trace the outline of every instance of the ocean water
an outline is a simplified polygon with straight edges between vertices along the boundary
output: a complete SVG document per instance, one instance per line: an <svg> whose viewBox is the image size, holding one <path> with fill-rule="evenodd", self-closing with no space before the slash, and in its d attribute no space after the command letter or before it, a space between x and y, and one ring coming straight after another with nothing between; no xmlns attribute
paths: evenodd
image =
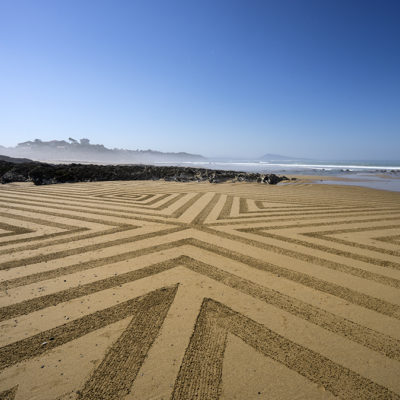
<svg viewBox="0 0 400 400"><path fill-rule="evenodd" d="M278 175L313 175L327 177L344 178L343 181L325 179L322 181L316 178L315 183L328 184L341 184L367 187L384 190L400 191L400 161L329 161L308 161L288 160L270 161L238 160L209 160L200 162L183 162L174 164L180 166L239 171L247 172L270 173L274 173Z"/></svg>

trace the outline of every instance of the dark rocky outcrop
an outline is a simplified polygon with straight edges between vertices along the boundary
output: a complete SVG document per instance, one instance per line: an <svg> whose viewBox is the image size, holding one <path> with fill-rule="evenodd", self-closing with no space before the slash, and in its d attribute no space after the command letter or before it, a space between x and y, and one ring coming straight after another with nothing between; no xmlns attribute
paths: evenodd
<svg viewBox="0 0 400 400"><path fill-rule="evenodd" d="M71 182L109 181L122 180L159 180L183 182L196 181L208 181L212 183L217 183L229 181L246 182L257 182L271 184L275 184L288 178L271 174L264 174L196 168L169 166L135 165L95 165L73 164L51 164L34 162L18 163L14 163L6 161L0 161L0 179L1 183L19 182L30 181L37 185L42 185Z"/></svg>

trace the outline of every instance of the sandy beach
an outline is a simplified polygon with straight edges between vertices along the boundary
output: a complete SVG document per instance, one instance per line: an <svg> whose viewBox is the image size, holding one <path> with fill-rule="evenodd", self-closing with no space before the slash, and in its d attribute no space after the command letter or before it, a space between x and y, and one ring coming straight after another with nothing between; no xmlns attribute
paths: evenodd
<svg viewBox="0 0 400 400"><path fill-rule="evenodd" d="M0 399L127 399L334 399L400 399L400 193L350 186L313 184L301 178L294 183L276 186L253 183L184 183L141 181L80 183L37 186L27 183L12 183L0 186Z"/></svg>

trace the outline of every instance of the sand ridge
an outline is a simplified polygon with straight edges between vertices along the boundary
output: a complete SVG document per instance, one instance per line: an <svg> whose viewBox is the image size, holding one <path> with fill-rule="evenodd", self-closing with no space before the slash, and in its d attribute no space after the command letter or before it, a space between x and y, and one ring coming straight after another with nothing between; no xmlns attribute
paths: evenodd
<svg viewBox="0 0 400 400"><path fill-rule="evenodd" d="M65 184L37 187L26 183L2 185L0 191L0 399L243 399L296 398L400 399L400 194L357 187L315 185L303 180L290 185L277 186L243 183L106 182Z"/></svg>

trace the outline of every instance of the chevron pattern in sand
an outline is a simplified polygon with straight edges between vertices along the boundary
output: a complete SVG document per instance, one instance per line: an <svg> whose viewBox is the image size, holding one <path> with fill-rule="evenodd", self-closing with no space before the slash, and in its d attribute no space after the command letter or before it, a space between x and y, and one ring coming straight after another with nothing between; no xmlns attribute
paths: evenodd
<svg viewBox="0 0 400 400"><path fill-rule="evenodd" d="M227 184L150 182L146 181L67 184L37 187L26 184L11 184L0 187L0 399L311 399L400 399L400 194L353 187L312 185L303 183L281 186L241 183Z"/></svg>

